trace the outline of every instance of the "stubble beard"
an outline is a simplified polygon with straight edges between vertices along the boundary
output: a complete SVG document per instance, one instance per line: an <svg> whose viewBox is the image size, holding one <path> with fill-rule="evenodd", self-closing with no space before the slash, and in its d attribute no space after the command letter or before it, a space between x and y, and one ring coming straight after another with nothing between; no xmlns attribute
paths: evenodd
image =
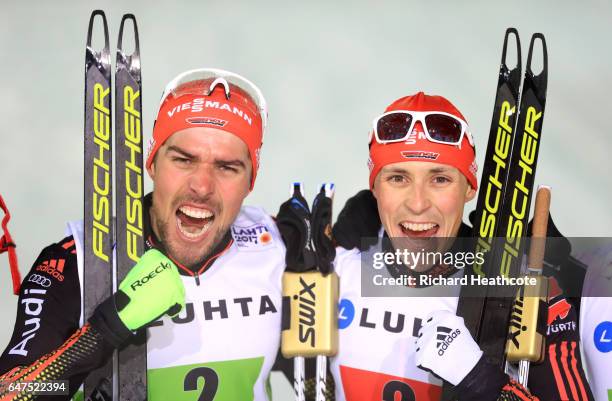
<svg viewBox="0 0 612 401"><path fill-rule="evenodd" d="M177 223L168 221L173 219L170 217L167 221L160 218L154 204L151 206L151 213L152 223L156 229L156 233L166 252L171 258L191 270L196 270L200 268L212 251L221 241L230 227L220 227L213 233L207 234L212 236L212 241L210 241L203 248L196 244L179 245L169 237L168 232L173 228L169 225Z"/></svg>

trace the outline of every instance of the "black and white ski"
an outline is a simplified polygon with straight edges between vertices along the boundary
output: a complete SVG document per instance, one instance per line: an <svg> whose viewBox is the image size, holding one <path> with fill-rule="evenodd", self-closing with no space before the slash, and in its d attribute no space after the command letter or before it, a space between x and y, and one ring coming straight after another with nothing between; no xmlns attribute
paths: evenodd
<svg viewBox="0 0 612 401"><path fill-rule="evenodd" d="M121 21L117 46L115 80L115 155L116 193L116 251L117 283L121 282L130 270L138 261L144 250L143 195L144 191L143 172L143 143L142 120L140 51L137 24L133 14L125 14ZM120 401L135 400L142 401L146 400L146 329L141 329L133 340L118 352L118 397ZM132 21L134 50L129 56L123 49L124 27L127 21Z"/></svg>
<svg viewBox="0 0 612 401"><path fill-rule="evenodd" d="M92 13L89 21L85 61L85 83L84 166L84 284L83 314L85 321L89 318L98 304L111 295L113 280L113 237L112 148L111 65L108 28L105 14L99 9ZM112 393L112 359L88 375L84 382L85 398L98 399L101 397L93 392ZM92 48L92 37L96 16L101 20L104 36L104 46L99 52Z"/></svg>

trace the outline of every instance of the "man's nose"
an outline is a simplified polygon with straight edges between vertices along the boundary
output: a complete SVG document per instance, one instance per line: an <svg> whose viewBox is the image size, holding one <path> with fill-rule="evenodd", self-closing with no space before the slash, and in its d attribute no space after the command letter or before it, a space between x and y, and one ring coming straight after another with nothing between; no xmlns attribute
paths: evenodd
<svg viewBox="0 0 612 401"><path fill-rule="evenodd" d="M215 185L214 167L202 162L199 166L193 170L189 178L189 185L190 189L195 193L200 196L206 196L214 191Z"/></svg>
<svg viewBox="0 0 612 401"><path fill-rule="evenodd" d="M430 194L424 183L415 182L409 190L409 194L405 201L405 205L412 213L416 215L424 213L427 209L431 207Z"/></svg>

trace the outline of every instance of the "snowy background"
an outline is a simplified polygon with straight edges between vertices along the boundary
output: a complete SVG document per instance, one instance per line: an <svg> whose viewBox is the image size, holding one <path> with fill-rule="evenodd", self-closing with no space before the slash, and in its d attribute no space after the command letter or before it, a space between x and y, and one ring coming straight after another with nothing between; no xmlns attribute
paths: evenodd
<svg viewBox="0 0 612 401"><path fill-rule="evenodd" d="M520 29L525 64L530 34L540 31L546 35L549 55L548 96L536 182L553 186L552 213L560 230L568 236L612 236L612 179L610 175L612 60L609 43L612 32L612 3L603 0L586 2L565 1L513 2L473 1L405 1L297 2L197 1L154 4L150 1L26 2L0 0L0 119L0 191L13 215L10 228L18 247L22 275L26 273L41 249L62 237L65 221L82 216L83 57L88 19L93 8L105 9L109 21L113 54L122 13L135 13L139 24L142 58L144 127L148 140L158 99L165 83L180 72L197 67L212 66L235 71L254 81L262 90L269 104L270 122L262 154L262 164L255 189L246 202L262 205L274 213L288 194L291 181L302 180L311 199L320 182L335 181L337 211L350 195L367 186L367 133L372 120L391 101L419 90L448 97L466 116L476 138L481 166L490 124L504 31L509 25ZM12 296L7 260L0 255L0 322L0 345L3 349L11 334L17 298Z"/></svg>

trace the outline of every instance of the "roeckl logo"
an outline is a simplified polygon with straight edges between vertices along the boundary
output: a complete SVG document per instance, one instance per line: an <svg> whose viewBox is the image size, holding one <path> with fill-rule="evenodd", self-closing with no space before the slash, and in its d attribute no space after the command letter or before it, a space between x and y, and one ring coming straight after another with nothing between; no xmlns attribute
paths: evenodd
<svg viewBox="0 0 612 401"><path fill-rule="evenodd" d="M29 282L40 285L41 286L47 288L51 285L51 280L46 277L43 276L38 274L33 274L29 276L28 281Z"/></svg>
<svg viewBox="0 0 612 401"><path fill-rule="evenodd" d="M228 121L215 118L205 117L190 117L185 119L189 124L198 125L211 125L216 126L223 127L228 123L226 122Z"/></svg>
<svg viewBox="0 0 612 401"><path fill-rule="evenodd" d="M316 282L309 284L300 276L300 283L302 287L299 293L293 296L294 300L298 300L299 328L299 341L303 343L309 342L311 347L314 347L315 343L315 332L314 328L316 321L315 311L316 299L316 294L313 292L316 285Z"/></svg>
<svg viewBox="0 0 612 401"><path fill-rule="evenodd" d="M171 268L169 262L163 262L158 265L155 270L150 272L149 274L136 281L131 284L132 291L136 291L136 287L140 287L148 282L152 279L158 274L163 272L164 270L169 269Z"/></svg>
<svg viewBox="0 0 612 401"><path fill-rule="evenodd" d="M417 151L401 151L401 156L407 159L416 159L416 158L420 159L435 160L439 157L439 153L435 152Z"/></svg>
<svg viewBox="0 0 612 401"><path fill-rule="evenodd" d="M458 328L454 331L450 328L442 326L437 327L436 347L438 350L438 355L440 356L444 355L444 352L448 349L450 345L454 340L461 332Z"/></svg>
<svg viewBox="0 0 612 401"><path fill-rule="evenodd" d="M26 348L28 341L34 338L38 329L40 328L40 319L38 316L41 314L44 302L44 299L35 297L45 295L47 290L39 289L24 289L24 295L28 295L28 297L21 300L21 304L24 305L24 314L31 317L24 322L27 330L23 332L21 336L22 340L14 346L8 351L8 354L27 356L29 351Z"/></svg>

